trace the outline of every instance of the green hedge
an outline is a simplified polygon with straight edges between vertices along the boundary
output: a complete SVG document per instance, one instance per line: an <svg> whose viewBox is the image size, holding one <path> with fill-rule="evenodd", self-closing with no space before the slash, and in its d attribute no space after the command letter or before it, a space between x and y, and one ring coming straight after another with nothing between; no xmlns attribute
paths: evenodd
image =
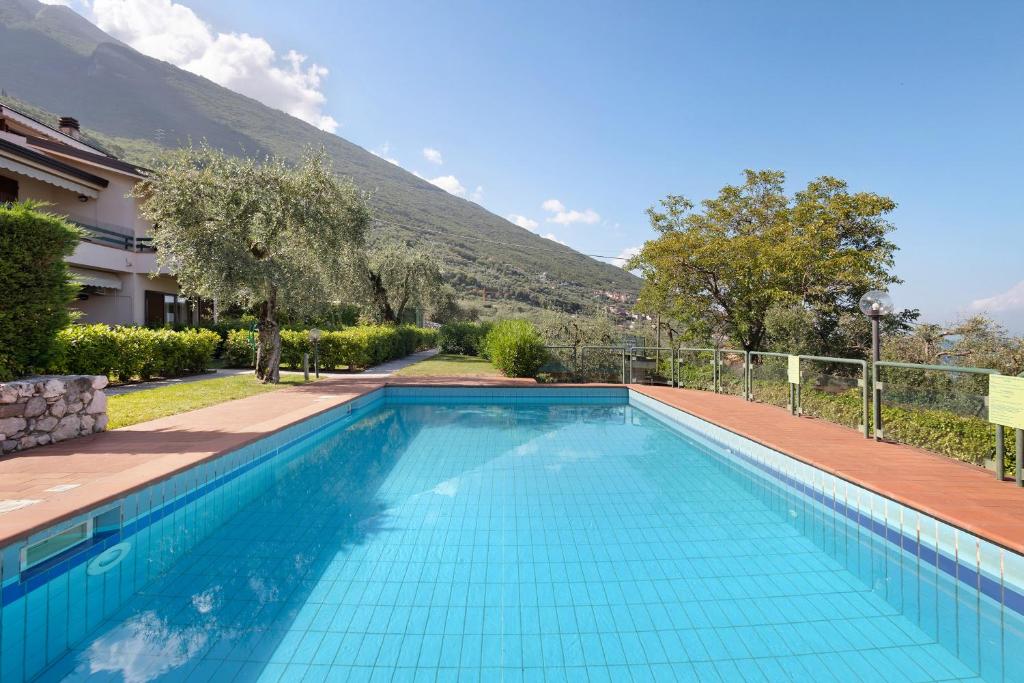
<svg viewBox="0 0 1024 683"><path fill-rule="evenodd" d="M438 336L438 346L441 353L476 356L485 355L484 341L493 326L492 323L453 322L445 324L440 328Z"/></svg>
<svg viewBox="0 0 1024 683"><path fill-rule="evenodd" d="M535 377L549 357L542 338L534 325L524 320L505 320L494 325L485 338L484 346L487 356L496 367L509 377Z"/></svg>
<svg viewBox="0 0 1024 683"><path fill-rule="evenodd" d="M123 381L156 377L171 377L202 372L209 367L220 338L213 330L191 329L179 331L122 326L110 327L103 324L89 325L72 325L60 331L56 339L56 350L48 371L57 374L90 374L111 376Z"/></svg>
<svg viewBox="0 0 1024 683"><path fill-rule="evenodd" d="M357 326L338 331L323 331L317 348L321 369L329 371L344 368L358 370L406 356L419 350L431 348L436 344L437 330L404 325L400 326ZM312 364L313 347L305 330L282 330L282 366L301 370L303 353L309 353ZM254 355L250 342L250 332L243 330L229 331L224 347L224 362L233 367L253 367Z"/></svg>
<svg viewBox="0 0 1024 683"><path fill-rule="evenodd" d="M68 306L80 287L70 281L64 258L72 253L80 238L80 231L59 217L36 210L38 205L30 203L0 204L0 382L41 371L51 362L57 333L71 321Z"/></svg>

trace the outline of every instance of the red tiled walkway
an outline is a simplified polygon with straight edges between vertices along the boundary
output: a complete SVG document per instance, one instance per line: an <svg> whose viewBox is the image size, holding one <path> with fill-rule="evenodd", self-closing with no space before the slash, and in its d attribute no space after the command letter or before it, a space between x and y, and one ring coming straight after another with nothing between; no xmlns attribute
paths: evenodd
<svg viewBox="0 0 1024 683"><path fill-rule="evenodd" d="M1024 553L1024 491L1008 481L998 482L990 471L911 447L867 440L859 432L823 421L791 416L784 408L749 402L737 397L698 391L663 387L631 386L634 390L878 493L1020 553Z"/></svg>

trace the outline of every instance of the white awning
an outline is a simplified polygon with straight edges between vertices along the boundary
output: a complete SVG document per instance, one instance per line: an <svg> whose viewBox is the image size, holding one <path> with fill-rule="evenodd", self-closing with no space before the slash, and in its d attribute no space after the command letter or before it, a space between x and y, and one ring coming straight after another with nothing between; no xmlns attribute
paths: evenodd
<svg viewBox="0 0 1024 683"><path fill-rule="evenodd" d="M69 271L74 279L84 286L89 286L108 289L120 290L122 286L120 278L115 274L107 272L84 268L76 267L69 267Z"/></svg>
<svg viewBox="0 0 1024 683"><path fill-rule="evenodd" d="M98 190L60 175L52 173L5 155L0 154L0 168L76 193L80 195L95 199L99 196Z"/></svg>

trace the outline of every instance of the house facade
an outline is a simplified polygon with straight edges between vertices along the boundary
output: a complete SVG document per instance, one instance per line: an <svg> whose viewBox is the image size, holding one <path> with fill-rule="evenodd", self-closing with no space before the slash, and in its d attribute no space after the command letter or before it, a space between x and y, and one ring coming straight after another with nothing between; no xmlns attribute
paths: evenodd
<svg viewBox="0 0 1024 683"><path fill-rule="evenodd" d="M137 199L127 196L137 182L143 179L146 170L116 158L105 151L82 140L77 120L63 117L57 130L9 107L0 105L0 202L35 200L49 204L44 210L61 214L84 229L85 236L67 262L75 278L82 286L73 307L82 314L78 322L136 325L196 324L197 311L181 295L176 279L159 269L149 234L150 224L141 218Z"/></svg>

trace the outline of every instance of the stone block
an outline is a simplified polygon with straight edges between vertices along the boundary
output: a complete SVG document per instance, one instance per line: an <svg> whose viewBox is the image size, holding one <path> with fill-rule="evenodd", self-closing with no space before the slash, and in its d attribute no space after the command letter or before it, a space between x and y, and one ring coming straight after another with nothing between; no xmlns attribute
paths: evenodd
<svg viewBox="0 0 1024 683"><path fill-rule="evenodd" d="M86 434L92 433L92 429L95 423L95 418L90 415L86 414L81 416L81 433Z"/></svg>
<svg viewBox="0 0 1024 683"><path fill-rule="evenodd" d="M36 432L49 432L59 423L59 419L52 416L48 416L37 419L33 428Z"/></svg>
<svg viewBox="0 0 1024 683"><path fill-rule="evenodd" d="M35 417L44 414L47 409L47 402L42 396L33 396L24 405L24 417Z"/></svg>
<svg viewBox="0 0 1024 683"><path fill-rule="evenodd" d="M107 408L107 399L106 394L102 391L96 391L93 396L91 401L86 408L86 412L90 414L94 414L106 412Z"/></svg>
<svg viewBox="0 0 1024 683"><path fill-rule="evenodd" d="M50 414L55 417L60 418L67 414L67 403L61 398L60 398L50 406L49 411Z"/></svg>
<svg viewBox="0 0 1024 683"><path fill-rule="evenodd" d="M109 379L105 376L100 375L92 377L91 387L95 390L99 390L104 388L108 385Z"/></svg>
<svg viewBox="0 0 1024 683"><path fill-rule="evenodd" d="M97 416L96 421L93 427L93 432L98 432L105 431L109 420L109 416L105 413Z"/></svg>
<svg viewBox="0 0 1024 683"><path fill-rule="evenodd" d="M49 398L63 395L68 390L65 381L54 378L47 381L46 382L43 388L43 396Z"/></svg>
<svg viewBox="0 0 1024 683"><path fill-rule="evenodd" d="M0 404L10 404L16 402L19 396L19 392L18 387L14 384L0 384Z"/></svg>
<svg viewBox="0 0 1024 683"><path fill-rule="evenodd" d="M78 435L81 427L81 419L76 415L68 415L60 420L57 426L51 433L51 437L54 442L62 441L74 437Z"/></svg>
<svg viewBox="0 0 1024 683"><path fill-rule="evenodd" d="M0 404L0 418L20 417L25 416L26 408L26 403L13 403L11 404Z"/></svg>
<svg viewBox="0 0 1024 683"><path fill-rule="evenodd" d="M10 439L20 435L19 433L24 430L27 425L26 419L19 417L10 417L8 418L0 419L0 433L4 434Z"/></svg>

